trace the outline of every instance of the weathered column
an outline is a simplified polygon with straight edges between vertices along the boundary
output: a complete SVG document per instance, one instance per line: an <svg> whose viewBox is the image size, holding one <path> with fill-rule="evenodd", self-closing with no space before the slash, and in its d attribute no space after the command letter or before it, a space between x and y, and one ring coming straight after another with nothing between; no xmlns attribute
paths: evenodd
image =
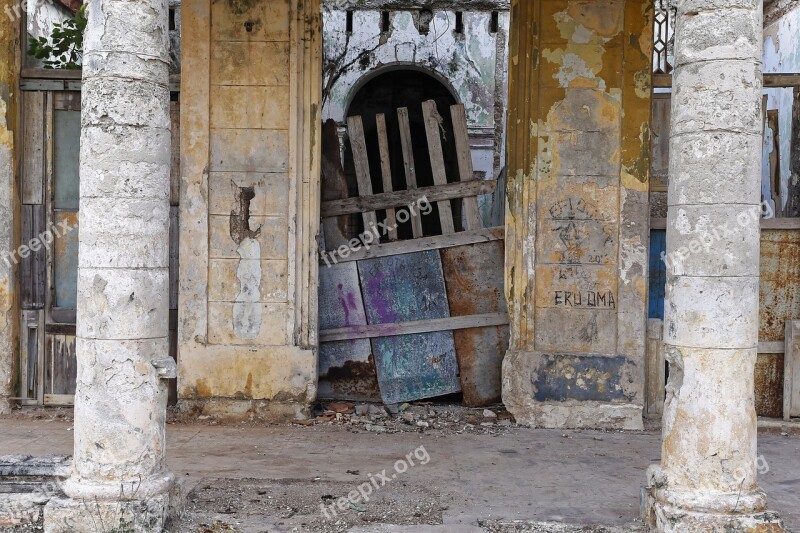
<svg viewBox="0 0 800 533"><path fill-rule="evenodd" d="M16 112L18 61L18 19L13 16L9 0L0 0L0 33L0 253L10 252L14 245L15 215L17 208L15 185L15 164L13 126ZM14 396L14 362L17 354L16 343L16 323L18 319L15 300L16 290L15 266L13 262L0 260L0 414L5 414L10 410L9 397Z"/></svg>
<svg viewBox="0 0 800 533"><path fill-rule="evenodd" d="M652 527L664 532L781 531L780 520L766 510L766 497L757 485L756 418L754 407L754 367L757 355L758 333L761 127L761 72L762 0L678 0L670 150L671 155L667 236L667 280L664 335L670 371L663 423L662 463L648 470L649 494L646 517Z"/></svg>
<svg viewBox="0 0 800 533"><path fill-rule="evenodd" d="M80 231L77 316L77 345L78 371L75 408L73 472L63 488L70 500L56 500L47 506L45 522L47 532L92 531L101 518L109 529L124 526L136 531L161 531L168 514L169 494L174 482L165 465L165 426L167 387L163 378L175 376L174 364L168 353L168 254L170 123L169 109L167 0L91 0L88 5L88 25L84 42L80 171Z"/></svg>

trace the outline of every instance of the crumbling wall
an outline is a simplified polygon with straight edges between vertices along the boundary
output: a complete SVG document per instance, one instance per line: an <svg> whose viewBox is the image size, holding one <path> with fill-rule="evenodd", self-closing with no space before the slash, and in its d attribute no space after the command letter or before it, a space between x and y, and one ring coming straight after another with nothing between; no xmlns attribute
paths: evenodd
<svg viewBox="0 0 800 533"><path fill-rule="evenodd" d="M292 140L298 131L298 121L312 118L296 109L301 80L297 70L302 49L293 16L297 16L298 2L288 0L205 0L183 6L183 35L192 46L184 48L182 88L182 152L179 344L179 393L183 406L196 406L222 414L243 414L261 407L269 412L294 416L316 393L316 357L296 335L297 264L296 253L300 221L297 191L309 184L295 160L298 150L314 150Z"/></svg>
<svg viewBox="0 0 800 533"><path fill-rule="evenodd" d="M349 107L358 89L375 74L391 68L417 68L435 76L451 89L459 102L465 105L474 171L485 172L487 179L496 179L505 163L505 138L504 115L506 110L508 37L509 17L507 1L485 1L473 12L455 2L429 10L409 9L410 3L397 2L392 11L381 11L379 7L358 6L351 14L353 32L347 32L347 8L326 8L323 14L323 119L332 119L343 127ZM463 32L456 32L456 9L462 9ZM497 12L497 32L492 31L492 8ZM388 31L382 31L382 18L385 12L389 19ZM491 206L481 199L481 205L486 219Z"/></svg>
<svg viewBox="0 0 800 533"><path fill-rule="evenodd" d="M539 426L640 428L645 342L649 151L650 81L652 38L651 4L640 0L560 0L533 5L522 2L511 4L517 23L511 46L512 84L509 118L509 172L508 181L506 287L512 330L511 348L503 364L503 401L519 422Z"/></svg>
<svg viewBox="0 0 800 533"><path fill-rule="evenodd" d="M6 7L11 5L10 0L1 0L0 5L0 32L0 250L10 251L15 243L15 227L17 203L15 181L16 161L14 132L16 124L18 91L19 53L18 20L11 16L5 16ZM0 261L0 414L6 413L10 408L8 398L14 396L14 377L15 363L18 350L16 323L16 296L17 292L15 270L12 262Z"/></svg>

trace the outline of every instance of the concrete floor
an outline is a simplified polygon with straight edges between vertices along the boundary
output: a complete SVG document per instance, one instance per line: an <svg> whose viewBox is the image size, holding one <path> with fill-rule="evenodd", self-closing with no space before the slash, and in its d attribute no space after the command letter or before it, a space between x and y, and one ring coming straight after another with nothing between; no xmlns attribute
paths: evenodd
<svg viewBox="0 0 800 533"><path fill-rule="evenodd" d="M639 494L648 464L659 462L660 436L658 432L635 433L539 430L511 427L498 436L439 432L378 434L334 426L285 426L253 427L170 424L168 430L170 469L192 490L204 479L222 478L231 479L297 480L331 482L355 489L365 475L386 469L394 473L394 463L423 444L431 460L425 465L418 464L396 478L405 484L432 490L447 500L441 517L444 524L452 524L456 531L467 531L481 519L518 519L608 525L631 524L638 518ZM800 436L760 433L759 450L769 468L760 477L761 487L769 494L770 507L784 517L788 531L800 531ZM35 455L53 453L70 454L72 449L71 425L68 421L0 419L0 455L15 453Z"/></svg>

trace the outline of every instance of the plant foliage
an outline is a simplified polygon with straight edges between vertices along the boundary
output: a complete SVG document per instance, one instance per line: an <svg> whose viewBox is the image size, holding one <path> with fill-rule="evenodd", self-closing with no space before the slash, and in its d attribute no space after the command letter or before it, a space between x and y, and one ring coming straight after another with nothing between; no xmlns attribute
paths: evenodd
<svg viewBox="0 0 800 533"><path fill-rule="evenodd" d="M28 54L43 61L44 67L48 69L66 69L73 70L80 69L83 52L83 38L87 23L85 4L79 8L74 17L61 23L54 23L50 37L45 36L30 40Z"/></svg>

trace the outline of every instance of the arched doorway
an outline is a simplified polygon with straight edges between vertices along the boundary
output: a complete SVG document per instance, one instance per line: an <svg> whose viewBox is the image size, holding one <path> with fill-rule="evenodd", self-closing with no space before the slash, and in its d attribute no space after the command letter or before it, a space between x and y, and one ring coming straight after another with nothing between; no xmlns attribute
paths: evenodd
<svg viewBox="0 0 800 533"><path fill-rule="evenodd" d="M373 192L384 192L380 172L381 167L377 137L376 114L383 114L386 120L392 175L393 190L407 190L403 166L403 156L398 131L397 108L408 108L412 139L425 139L426 134L423 120L422 101L434 100L442 118L441 124L444 159L448 179L458 177L456 153L450 113L450 106L459 103L450 88L437 77L418 68L392 69L379 72L355 88L351 97L346 116L361 116L363 121ZM413 143L418 188L434 185L429 153L426 142ZM358 196L351 144L344 142L344 167L351 196ZM422 221L426 235L441 234L438 207L434 205L434 211L423 217ZM398 239L408 239L412 237L411 223L405 223L398 226ZM453 211L457 225L461 219L460 202L453 202ZM379 213L379 218L385 213Z"/></svg>

